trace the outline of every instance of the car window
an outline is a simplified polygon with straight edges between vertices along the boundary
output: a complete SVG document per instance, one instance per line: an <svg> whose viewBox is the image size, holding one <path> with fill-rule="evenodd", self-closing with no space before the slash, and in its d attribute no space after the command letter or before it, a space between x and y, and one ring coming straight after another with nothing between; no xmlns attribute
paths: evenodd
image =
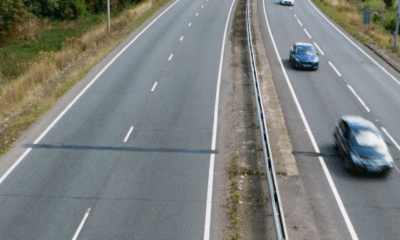
<svg viewBox="0 0 400 240"><path fill-rule="evenodd" d="M341 123L339 125L341 131L343 136L347 141L349 137L349 129L348 125L345 121L341 121Z"/></svg>
<svg viewBox="0 0 400 240"><path fill-rule="evenodd" d="M387 148L387 147L384 141L380 136L375 133L371 131L363 130L361 130L355 134L355 138L359 146L369 147L380 148L380 147Z"/></svg>
<svg viewBox="0 0 400 240"><path fill-rule="evenodd" d="M371 131L366 130L362 130L353 134L354 138L358 145L364 148L371 148L375 149L375 151L381 154L386 154L388 150L387 146L382 137L375 133Z"/></svg>
<svg viewBox="0 0 400 240"><path fill-rule="evenodd" d="M301 55L315 55L315 52L313 48L311 47L298 47L296 50L296 54Z"/></svg>

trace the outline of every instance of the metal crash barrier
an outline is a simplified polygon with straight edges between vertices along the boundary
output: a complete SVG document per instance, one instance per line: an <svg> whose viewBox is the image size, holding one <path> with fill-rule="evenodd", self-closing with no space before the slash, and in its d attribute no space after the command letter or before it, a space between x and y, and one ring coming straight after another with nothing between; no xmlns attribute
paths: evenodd
<svg viewBox="0 0 400 240"><path fill-rule="evenodd" d="M261 93L258 80L258 75L255 61L253 48L249 14L249 0L247 0L246 9L247 38L250 58L250 62L254 89L257 108L257 112L260 129L260 133L262 144L263 156L265 164L267 180L270 194L272 213L274 219L276 234L278 240L289 240L288 236L285 221L284 214L282 208L278 186L275 173L274 166L269 140L266 122L264 116L264 109L262 104L262 100Z"/></svg>

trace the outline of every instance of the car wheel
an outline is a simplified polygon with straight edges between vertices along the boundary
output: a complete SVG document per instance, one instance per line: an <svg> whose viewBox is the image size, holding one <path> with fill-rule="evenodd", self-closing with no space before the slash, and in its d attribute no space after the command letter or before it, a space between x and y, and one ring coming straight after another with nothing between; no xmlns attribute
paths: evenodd
<svg viewBox="0 0 400 240"><path fill-rule="evenodd" d="M351 164L348 160L344 160L344 167L347 172L352 172L352 169Z"/></svg>
<svg viewBox="0 0 400 240"><path fill-rule="evenodd" d="M294 61L291 61L292 68L296 68Z"/></svg>
<svg viewBox="0 0 400 240"><path fill-rule="evenodd" d="M336 137L334 137L334 145L333 146L334 150L338 151L338 145Z"/></svg>

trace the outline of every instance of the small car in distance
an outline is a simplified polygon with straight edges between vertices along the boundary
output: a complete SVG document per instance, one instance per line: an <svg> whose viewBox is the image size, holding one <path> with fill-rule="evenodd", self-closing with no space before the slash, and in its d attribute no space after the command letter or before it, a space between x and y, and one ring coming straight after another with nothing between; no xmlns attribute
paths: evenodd
<svg viewBox="0 0 400 240"><path fill-rule="evenodd" d="M319 65L319 59L317 55L319 55L320 54L315 52L314 46L308 43L295 43L292 47L290 51L290 61L292 65L292 67L297 68L308 68L312 69L317 70Z"/></svg>
<svg viewBox="0 0 400 240"><path fill-rule="evenodd" d="M367 120L357 116L344 116L336 126L334 136L335 148L344 161L344 168L348 171L367 172L382 173L384 174L393 168L393 160L379 130L375 126L374 124Z"/></svg>
<svg viewBox="0 0 400 240"><path fill-rule="evenodd" d="M294 0L280 0L280 4L283 5L289 5L293 6L294 4Z"/></svg>

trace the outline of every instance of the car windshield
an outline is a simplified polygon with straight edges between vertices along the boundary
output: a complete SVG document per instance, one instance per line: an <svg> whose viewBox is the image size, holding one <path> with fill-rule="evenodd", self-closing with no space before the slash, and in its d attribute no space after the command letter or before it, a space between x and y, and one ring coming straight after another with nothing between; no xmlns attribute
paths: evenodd
<svg viewBox="0 0 400 240"><path fill-rule="evenodd" d="M375 148L378 152L383 154L384 153L387 151L387 147L384 141L380 136L375 133L371 131L361 130L362 131L357 132L354 136L358 145L359 145L363 147L370 147Z"/></svg>
<svg viewBox="0 0 400 240"><path fill-rule="evenodd" d="M315 55L315 52L313 48L311 47L297 47L296 54L301 55Z"/></svg>

